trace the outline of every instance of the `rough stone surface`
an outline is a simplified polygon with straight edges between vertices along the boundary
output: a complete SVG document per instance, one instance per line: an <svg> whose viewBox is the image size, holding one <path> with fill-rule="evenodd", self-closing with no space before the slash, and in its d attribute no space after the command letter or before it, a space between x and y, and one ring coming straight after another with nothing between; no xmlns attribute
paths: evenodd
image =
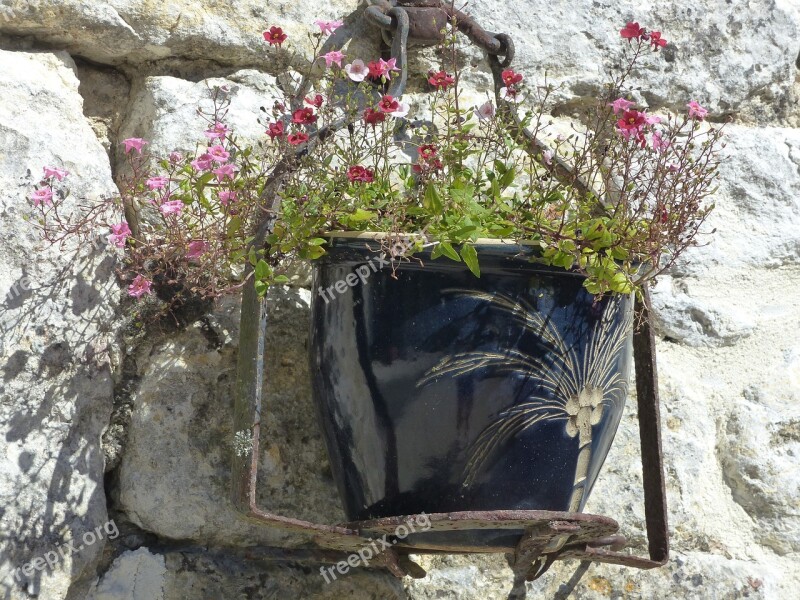
<svg viewBox="0 0 800 600"><path fill-rule="evenodd" d="M46 164L67 168L73 197L95 198L115 192L107 156L83 116L74 63L67 54L0 52L0 87L4 90L0 108L0 304L0 496L0 591L4 598L61 598L98 556L103 543L83 544L81 536L107 521L100 437L110 415L113 391L108 344L113 339L115 300L119 293L113 278L111 255L91 250L79 252L71 245L62 250L44 245L29 218L33 213L27 197ZM72 540L81 550L58 560L54 569L32 570L27 575L14 570Z"/></svg>
<svg viewBox="0 0 800 600"><path fill-rule="evenodd" d="M384 573L361 568L327 586L316 563L264 561L264 545L296 545L304 541L239 521L228 504L232 387L238 336L237 300L227 300L181 332L107 345L117 332L117 290L110 255L87 248L81 258L41 245L28 221L25 197L45 163L66 167L75 197L109 195L123 164L118 144L127 136L145 137L157 154L193 149L204 126L194 109L208 100L208 84L230 86L231 120L243 136L255 139L264 131L257 119L290 82L285 69L300 62L286 50L268 55L260 34L270 24L282 25L301 51L312 46L305 34L314 19L340 18L358 9L357 0L340 0L313 6L287 0L273 2L29 0L0 0L0 46L25 52L0 51L0 302L0 447L0 597L14 600L36 596L49 600L272 598L503 599L509 593L512 575L501 556L419 557L430 573L426 579L397 581ZM634 77L635 97L652 108L680 110L690 98L709 106L713 120L731 117L716 209L708 225L718 231L660 280L652 295L658 325L664 443L673 551L668 567L645 572L595 564L578 581L575 563L558 564L539 581L529 584L531 598L794 598L800 585L800 321L800 145L798 101L799 7L789 0L693 3L671 0L642 7L636 2L499 2L472 2L470 9L489 30L510 32L517 44L516 66L534 82L545 70L558 85L556 115L564 119L593 99L605 79L606 53L618 48L616 31L629 19L664 32L671 45ZM267 400L266 441L262 446L260 506L329 524L343 518L310 399L306 348L309 293L307 267L297 269L293 288L275 290L271 305ZM618 519L635 552L646 554L635 404L631 398L616 440L586 510ZM108 506L137 533L91 544L47 570L16 582L12 570L106 522ZM463 48L467 102L478 103L490 78L479 51ZM439 62L435 49L411 54L411 98L422 111L426 105L424 74ZM350 57L377 56L377 36L350 20L341 35L362 34L347 47ZM114 438L106 447L109 471L105 486L100 437L109 425Z"/></svg>

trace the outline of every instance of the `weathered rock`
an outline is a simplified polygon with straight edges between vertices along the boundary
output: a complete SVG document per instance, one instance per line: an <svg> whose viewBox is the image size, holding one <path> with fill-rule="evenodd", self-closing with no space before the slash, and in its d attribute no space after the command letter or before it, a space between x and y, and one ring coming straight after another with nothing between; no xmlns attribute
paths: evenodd
<svg viewBox="0 0 800 600"><path fill-rule="evenodd" d="M70 173L66 181L74 198L95 199L115 193L107 156L84 118L74 64L67 54L0 52L0 86L4 90L0 108L0 290L0 457L0 589L4 598L58 598L95 563L104 542L87 543L81 536L107 521L100 436L108 423L113 393L108 344L114 332L117 289L112 273L113 256L90 245L79 252L72 242L61 249L42 242L31 218L33 211L28 197L46 165L66 168ZM73 540L79 551L59 556L52 567L14 571ZM69 211L76 203L68 198L64 206Z"/></svg>

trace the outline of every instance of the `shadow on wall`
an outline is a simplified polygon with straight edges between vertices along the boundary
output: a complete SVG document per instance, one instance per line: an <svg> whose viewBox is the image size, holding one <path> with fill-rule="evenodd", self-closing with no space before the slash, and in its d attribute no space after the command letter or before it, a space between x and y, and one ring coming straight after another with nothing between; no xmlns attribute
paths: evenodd
<svg viewBox="0 0 800 600"><path fill-rule="evenodd" d="M111 411L113 396L109 351L114 325L114 257L92 250L71 255L45 251L14 282L0 306L0 444L4 449L0 464L0 597L7 599L27 594L48 598L48 590L61 596L103 549L104 525L108 523L103 485L103 457L100 441Z"/></svg>

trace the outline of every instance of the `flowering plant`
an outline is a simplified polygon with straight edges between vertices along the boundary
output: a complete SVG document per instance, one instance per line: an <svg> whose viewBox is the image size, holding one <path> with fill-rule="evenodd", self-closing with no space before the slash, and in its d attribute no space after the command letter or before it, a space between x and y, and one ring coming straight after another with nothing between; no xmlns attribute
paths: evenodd
<svg viewBox="0 0 800 600"><path fill-rule="evenodd" d="M497 98L469 104L464 100L454 34L445 36L442 68L427 74L431 107L409 122L410 105L386 92L399 70L395 59L365 61L334 50L322 53L323 40L342 24L318 20L314 55L308 63L308 79L291 95L275 103L264 122L264 138L256 147L243 145L225 118L230 101L224 88L212 90L213 110L206 113L203 150L189 157L176 152L157 160L146 152L147 141L134 137L123 142L131 170L119 197L62 215L64 193L55 189L67 173L49 166L32 196L46 239L57 241L103 228L111 245L123 251L122 271L131 296L142 297L160 288L212 298L242 286L251 278L261 294L273 283L285 282L287 265L294 259L317 259L326 253L326 234L340 230L385 232L381 246L395 260L406 260L421 250L462 262L476 275L480 275L480 258L475 243L479 238L498 238L538 247L533 260L586 274L585 287L592 294L632 292L670 266L696 240L711 207L705 202L714 189L722 128L706 122L707 110L692 100L683 115L653 114L629 99L624 84L641 59L668 44L659 33L629 22L620 33L625 42L626 68L608 84L603 97L562 135L548 116L553 86L533 83L513 69L502 70ZM289 36L274 25L262 34L266 43L279 52ZM266 224L265 243L253 243Z"/></svg>

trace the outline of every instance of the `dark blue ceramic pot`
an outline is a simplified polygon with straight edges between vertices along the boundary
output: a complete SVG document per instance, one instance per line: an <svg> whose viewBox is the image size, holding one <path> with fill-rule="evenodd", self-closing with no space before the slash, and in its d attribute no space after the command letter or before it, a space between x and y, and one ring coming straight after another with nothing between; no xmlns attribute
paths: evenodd
<svg viewBox="0 0 800 600"><path fill-rule="evenodd" d="M367 238L333 238L326 256L315 263L310 351L314 393L334 473L347 515L351 521L409 514L482 510L533 509L580 512L612 442L625 402L631 357L632 298L616 296L596 301L582 286L582 276L529 262L531 251L515 245L487 244L477 246L482 274L476 279L463 264L446 258L405 261L395 271L374 253L380 244Z"/></svg>

